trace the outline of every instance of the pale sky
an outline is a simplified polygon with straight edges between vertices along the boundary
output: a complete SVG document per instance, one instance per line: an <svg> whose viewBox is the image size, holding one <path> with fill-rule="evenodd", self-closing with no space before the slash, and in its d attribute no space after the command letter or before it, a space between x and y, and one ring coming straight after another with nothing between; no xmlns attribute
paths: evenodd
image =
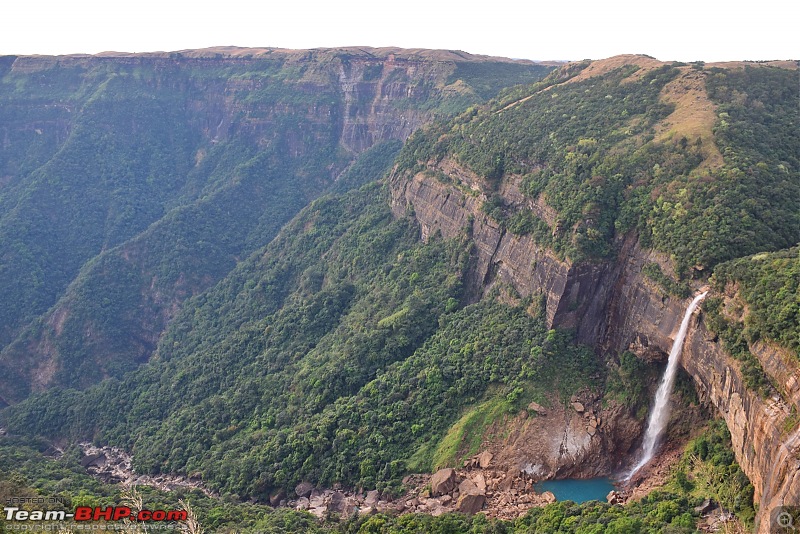
<svg viewBox="0 0 800 534"><path fill-rule="evenodd" d="M623 53L645 53L663 61L800 59L800 2L796 0L725 1L719 0L626 0L474 1L398 0L390 2L354 0L335 1L291 0L281 2L234 0L5 0L0 9L0 54L48 54L169 51L216 46L307 48L357 45L455 49L480 54L532 59L597 59Z"/></svg>

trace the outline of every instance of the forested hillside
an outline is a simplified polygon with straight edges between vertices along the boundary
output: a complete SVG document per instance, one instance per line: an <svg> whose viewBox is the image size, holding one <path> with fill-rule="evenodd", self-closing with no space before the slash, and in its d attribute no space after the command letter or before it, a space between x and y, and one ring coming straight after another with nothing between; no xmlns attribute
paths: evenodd
<svg viewBox="0 0 800 534"><path fill-rule="evenodd" d="M114 57L3 57L0 75L0 126L3 142L0 152L0 363L0 403L12 402L52 385L86 386L108 376L119 376L148 360L161 334L185 299L213 285L251 252L268 243L292 216L326 189L345 190L381 176L390 165L400 141L428 119L453 113L493 95L504 85L538 80L552 68L529 63L428 51L408 53L394 48L308 51L201 51L196 53Z"/></svg>
<svg viewBox="0 0 800 534"><path fill-rule="evenodd" d="M630 230L638 231L644 245L670 254L681 277L690 276L689 268L709 269L719 262L765 250L777 250L794 245L800 236L800 147L797 142L797 71L765 66L749 66L734 70L694 67L678 64L638 65L634 62L604 73L563 84L557 74L531 88L519 89L487 106L418 132L400 154L400 171L412 173L450 158L487 180L483 185L486 213L516 234L531 234L539 242L574 262L613 256L614 238ZM704 131L692 123L705 118L682 112L683 103L673 103L664 96L701 82L716 112L705 137L688 133ZM554 212L549 222L520 203L508 206L500 190L502 182L516 180L528 203L544 204ZM711 157L719 149L723 161Z"/></svg>
<svg viewBox="0 0 800 534"><path fill-rule="evenodd" d="M144 471L204 472L204 479L224 492L264 498L276 487L292 488L302 480L395 489L408 469L429 470L438 442L464 407L487 400L498 403L501 412L513 413L535 398L543 402L553 390L567 398L600 371L590 350L569 345L569 336L546 330L540 311L529 317L525 310L530 301L514 308L486 301L463 308L462 273L468 267L469 245L465 240L418 243L415 228L391 216L383 187L373 186L343 197L319 199L283 230L277 240L245 262L213 290L189 302L161 343L157 361L123 381L108 382L83 394L69 391L51 393L25 408L20 404L8 424L54 436L90 437L138 451L136 467Z"/></svg>

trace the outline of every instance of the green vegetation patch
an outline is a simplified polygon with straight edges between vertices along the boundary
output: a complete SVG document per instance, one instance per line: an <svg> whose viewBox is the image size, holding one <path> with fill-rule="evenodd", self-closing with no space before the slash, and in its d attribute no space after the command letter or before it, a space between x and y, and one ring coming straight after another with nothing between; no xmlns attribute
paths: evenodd
<svg viewBox="0 0 800 534"><path fill-rule="evenodd" d="M716 268L712 280L716 290L722 292L730 282L737 287L739 295L746 304L747 310L744 316L744 335L750 344L762 339L773 341L787 348L800 358L800 247L794 247L789 249L772 253L762 253L725 263Z"/></svg>
<svg viewBox="0 0 800 534"><path fill-rule="evenodd" d="M397 155L402 147L402 142L398 140L390 140L375 145L365 151L356 159L354 163L339 176L331 188L332 192L342 193L352 189L356 189L367 183L384 177L391 168Z"/></svg>
<svg viewBox="0 0 800 534"><path fill-rule="evenodd" d="M676 296L679 298L688 298L691 294L691 290L687 282L678 282L664 273L658 263L652 262L648 262L642 269L642 273L648 278L657 284L663 290L665 294Z"/></svg>
<svg viewBox="0 0 800 534"><path fill-rule="evenodd" d="M712 296L704 300L703 309L706 323L711 331L720 337L723 346L728 353L741 362L741 370L745 385L750 389L757 392L763 397L771 396L776 390L757 358L750 350L744 327L740 322L727 318L723 310L725 301L720 297Z"/></svg>
<svg viewBox="0 0 800 534"><path fill-rule="evenodd" d="M512 411L513 407L505 397L497 397L484 402L466 412L448 431L436 448L430 467L434 470L444 467L456 467L464 457L472 456L478 452L488 427Z"/></svg>
<svg viewBox="0 0 800 534"><path fill-rule="evenodd" d="M430 469L434 447L464 412L464 406L476 406L491 396L499 399L478 410L461 435L467 449L474 448L485 427L503 411L517 411L532 398L542 399L555 392L563 399L602 376L602 368L590 349L573 345L569 334L545 329L543 315L532 317L526 312L530 301L513 308L490 299L460 309L462 277L469 262L468 243L435 239L423 245L410 221L392 218L383 188L375 184L340 197L326 197L311 204L272 244L252 256L213 290L194 299L173 324L159 345L159 358L122 382L109 381L84 393L59 389L6 410L9 428L53 436L92 437L135 451L136 468L144 472L203 473L205 481L226 495L264 498L276 487L291 489L301 480L396 490L417 450L432 451L414 458L415 468Z"/></svg>

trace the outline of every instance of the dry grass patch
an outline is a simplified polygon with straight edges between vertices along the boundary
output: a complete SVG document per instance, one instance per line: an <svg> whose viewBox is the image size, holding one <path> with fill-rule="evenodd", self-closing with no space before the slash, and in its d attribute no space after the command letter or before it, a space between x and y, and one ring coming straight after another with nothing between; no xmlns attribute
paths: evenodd
<svg viewBox="0 0 800 534"><path fill-rule="evenodd" d="M606 59L594 61L590 64L577 75L565 81L564 84L572 83L582 81L587 79L604 75L614 70L631 65L635 65L641 68L625 79L631 81L638 79L651 70L661 67L665 64L658 60L646 56L629 54L610 57Z"/></svg>
<svg viewBox="0 0 800 534"><path fill-rule="evenodd" d="M661 101L675 105L674 111L656 126L656 141L663 141L676 137L684 137L691 143L700 138L702 143L704 158L701 168L713 168L722 166L723 160L721 153L714 142L712 129L717 119L716 106L709 98L706 90L705 73L688 67L680 67L681 74L665 86L661 94Z"/></svg>
<svg viewBox="0 0 800 534"><path fill-rule="evenodd" d="M732 61L722 62L706 63L705 67L716 67L728 69L738 69L743 68L746 66L756 67L761 66L771 66L791 70L798 70L799 66L799 62L796 60L777 60L773 61L756 62L746 61Z"/></svg>

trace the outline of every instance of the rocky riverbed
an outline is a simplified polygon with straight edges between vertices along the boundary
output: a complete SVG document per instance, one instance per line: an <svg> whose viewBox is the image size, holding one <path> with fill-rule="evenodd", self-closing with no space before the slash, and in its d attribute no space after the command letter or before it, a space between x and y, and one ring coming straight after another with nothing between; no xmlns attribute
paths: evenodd
<svg viewBox="0 0 800 534"><path fill-rule="evenodd" d="M441 469L432 475L422 474L409 475L402 482L409 489L400 497L383 496L376 490L348 490L339 486L320 488L309 482L300 482L289 495L281 489L272 493L268 504L275 507L285 507L307 511L321 519L334 515L347 516L358 514L386 513L391 514L424 513L436 516L451 512L470 514L482 513L493 518L513 520L525 514L531 508L555 502L556 498L551 492L537 493L533 487L538 477L528 469L516 469L497 461L497 456L486 450L464 462L462 467ZM92 475L106 483L130 485L149 485L164 491L171 491L181 488L196 489L211 497L218 496L203 484L200 476L159 475L155 476L138 474L133 470L131 455L116 447L98 447L88 443L79 443L83 454L81 464ZM639 473L627 491L609 494L609 501L618 505L640 496L665 480L667 467L675 460L676 450L670 448Z"/></svg>
<svg viewBox="0 0 800 534"><path fill-rule="evenodd" d="M382 496L377 490L365 491L350 491L340 487L318 488L308 482L299 483L291 496L279 490L270 495L269 504L276 507L286 507L308 511L320 519L335 514L345 516L378 512L394 514L411 513L426 513L437 516L449 512L459 512L468 514L483 513L490 517L505 519L515 519L534 506L542 506L556 500L552 493L537 494L533 488L534 479L524 471L507 472L493 462L493 456L488 450L465 462L461 469L442 469L433 474L410 475L404 479L404 485L410 489L400 497ZM131 455L116 447L99 447L85 442L79 444L83 454L81 465L93 476L106 483L128 485L148 485L164 491L172 491L180 488L197 489L209 496L216 497L215 493L203 485L201 478L175 475L142 475L134 472Z"/></svg>
<svg viewBox="0 0 800 534"><path fill-rule="evenodd" d="M218 496L204 485L199 477L186 477L178 475L158 475L154 476L137 474L133 469L131 456L123 450L115 447L98 447L88 442L78 443L83 453L81 464L92 475L105 483L114 484L121 484L125 486L140 485L151 486L164 491L171 491L181 488L196 489L201 491L208 496Z"/></svg>

